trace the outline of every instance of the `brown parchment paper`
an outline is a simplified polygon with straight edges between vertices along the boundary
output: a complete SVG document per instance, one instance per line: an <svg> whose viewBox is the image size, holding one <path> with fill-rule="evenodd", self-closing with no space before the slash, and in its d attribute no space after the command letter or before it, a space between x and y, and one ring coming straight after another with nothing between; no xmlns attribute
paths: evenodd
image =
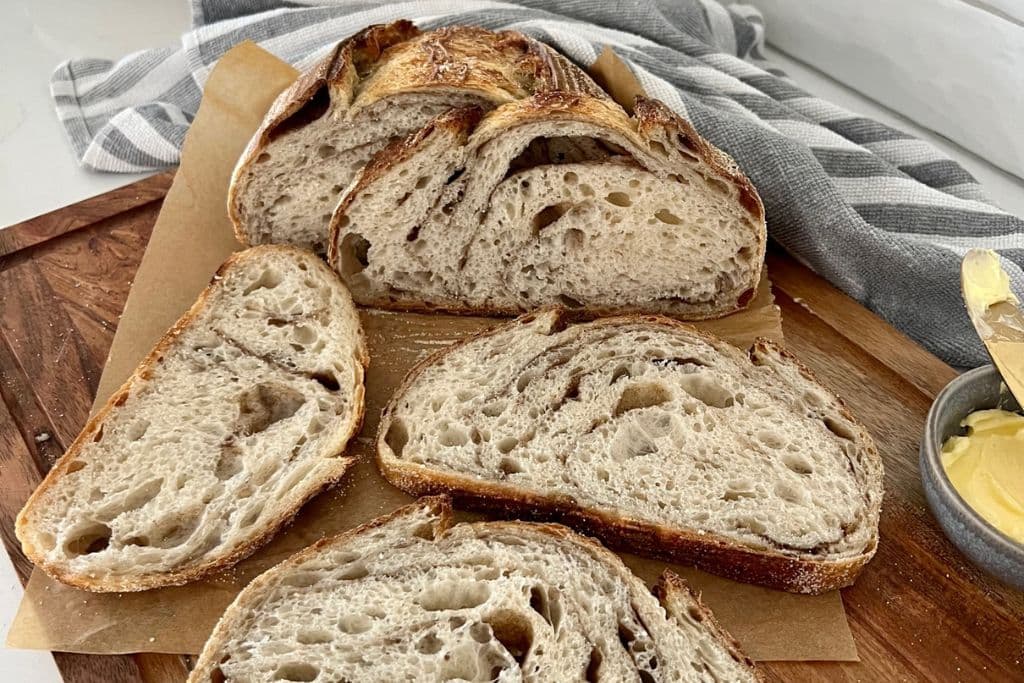
<svg viewBox="0 0 1024 683"><path fill-rule="evenodd" d="M402 314L365 310L361 313L370 351L365 428L350 447L361 458L339 487L318 497L304 508L293 525L260 551L228 572L186 586L123 594L94 594L59 584L37 569L33 574L7 639L10 647L104 654L139 652L198 653L220 615L241 588L256 575L319 538L358 525L412 499L383 481L370 456L380 410L407 370L423 356L495 323L493 319L437 315ZM208 80L203 101L185 143L180 169L166 198L125 307L97 393L98 406L119 386L165 330L187 309L226 256L238 248L226 214L226 190L235 161L273 99L297 75L293 69L251 43L243 43L222 58ZM737 583L683 567L673 567L703 593L706 602L752 657L763 660L857 660L856 651L838 592L817 596L800 596ZM738 345L746 346L758 335L782 340L780 318L765 278L749 310L701 326ZM622 555L633 570L650 584L668 564Z"/></svg>

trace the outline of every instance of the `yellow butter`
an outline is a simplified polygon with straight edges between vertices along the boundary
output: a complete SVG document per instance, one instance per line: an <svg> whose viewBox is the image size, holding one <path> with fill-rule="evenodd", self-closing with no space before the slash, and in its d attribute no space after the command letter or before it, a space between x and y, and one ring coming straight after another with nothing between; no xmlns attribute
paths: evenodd
<svg viewBox="0 0 1024 683"><path fill-rule="evenodd" d="M1010 288L1009 276L1001 266L999 256L992 250L972 250L963 262L962 273L963 294L969 309L981 314L989 307L1004 301L1017 303L1017 299Z"/></svg>
<svg viewBox="0 0 1024 683"><path fill-rule="evenodd" d="M943 444L941 460L951 483L965 501L993 526L1014 540L1024 543L1024 416L1004 410L992 409L971 413L962 423L968 430L967 435L951 437Z"/></svg>

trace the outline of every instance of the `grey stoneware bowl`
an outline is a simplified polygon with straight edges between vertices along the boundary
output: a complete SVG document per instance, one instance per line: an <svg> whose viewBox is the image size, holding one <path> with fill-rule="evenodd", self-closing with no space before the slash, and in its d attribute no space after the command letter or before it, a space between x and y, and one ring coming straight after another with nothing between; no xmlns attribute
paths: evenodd
<svg viewBox="0 0 1024 683"><path fill-rule="evenodd" d="M945 473L940 459L942 444L949 436L962 434L961 421L972 411L999 407L1009 410L1019 410L1019 406L1005 390L1001 392L1001 376L991 364L967 372L950 382L937 396L927 416L924 438L921 443L919 463L925 492L930 508L949 539L977 566L1017 589L1024 590L1024 544L1016 542L993 527L963 500L953 487Z"/></svg>

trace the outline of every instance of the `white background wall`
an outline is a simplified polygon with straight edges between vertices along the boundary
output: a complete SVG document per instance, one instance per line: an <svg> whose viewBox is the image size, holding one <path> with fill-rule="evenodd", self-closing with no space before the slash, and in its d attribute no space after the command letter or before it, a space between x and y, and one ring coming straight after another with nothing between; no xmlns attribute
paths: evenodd
<svg viewBox="0 0 1024 683"><path fill-rule="evenodd" d="M1024 20L1024 0L746 0L765 14L767 40L780 49L872 99L953 140L1005 170L1024 178Z"/></svg>

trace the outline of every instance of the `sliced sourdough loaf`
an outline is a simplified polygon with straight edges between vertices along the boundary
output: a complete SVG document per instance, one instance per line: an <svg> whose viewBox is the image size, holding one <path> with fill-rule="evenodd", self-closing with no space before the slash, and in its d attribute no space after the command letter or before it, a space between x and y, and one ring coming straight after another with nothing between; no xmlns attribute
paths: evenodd
<svg viewBox="0 0 1024 683"><path fill-rule="evenodd" d="M752 298L761 272L766 236L763 208L755 189L728 157L703 140L691 126L657 101L639 98L632 119L614 102L578 93L548 92L505 104L486 114L472 107L440 115L420 131L378 153L346 193L333 216L329 260L343 276L357 302L382 307L415 310L437 308L460 312L517 314L543 305L560 304L592 313L643 311L694 319L717 317L742 308Z"/></svg>
<svg viewBox="0 0 1024 683"><path fill-rule="evenodd" d="M183 583L228 566L251 553L290 520L304 502L340 478L353 460L341 452L361 423L363 411L363 373L368 360L360 324L350 296L335 274L313 254L289 247L265 246L241 252L229 258L192 308L172 328L85 428L30 498L17 518L16 531L27 557L56 579L92 591L132 591Z"/></svg>
<svg viewBox="0 0 1024 683"><path fill-rule="evenodd" d="M818 593L852 583L876 550L882 491L882 463L865 428L792 357L768 341L758 342L749 354L667 318L630 316L569 325L562 310L541 310L440 352L412 371L382 414L377 447L380 468L389 481L412 494L449 493L470 504L512 513L560 519L615 546L696 566L739 580L797 592Z"/></svg>
<svg viewBox="0 0 1024 683"><path fill-rule="evenodd" d="M344 41L278 97L237 164L229 192L229 212L240 240L249 243L286 243L325 252L330 217L341 194L360 168L387 143L419 129L435 116L451 108L470 105L490 107L548 89L581 90L595 94L602 92L583 72L542 43L512 31L493 32L473 27L451 27L423 33L407 20L372 26Z"/></svg>
<svg viewBox="0 0 1024 683"><path fill-rule="evenodd" d="M562 526L516 522L489 522L453 525L446 498L426 498L351 532L319 542L258 577L235 599L211 635L189 679L190 683L233 681L609 681L758 681L759 673L679 578L667 572L657 589L661 604L612 552Z"/></svg>

